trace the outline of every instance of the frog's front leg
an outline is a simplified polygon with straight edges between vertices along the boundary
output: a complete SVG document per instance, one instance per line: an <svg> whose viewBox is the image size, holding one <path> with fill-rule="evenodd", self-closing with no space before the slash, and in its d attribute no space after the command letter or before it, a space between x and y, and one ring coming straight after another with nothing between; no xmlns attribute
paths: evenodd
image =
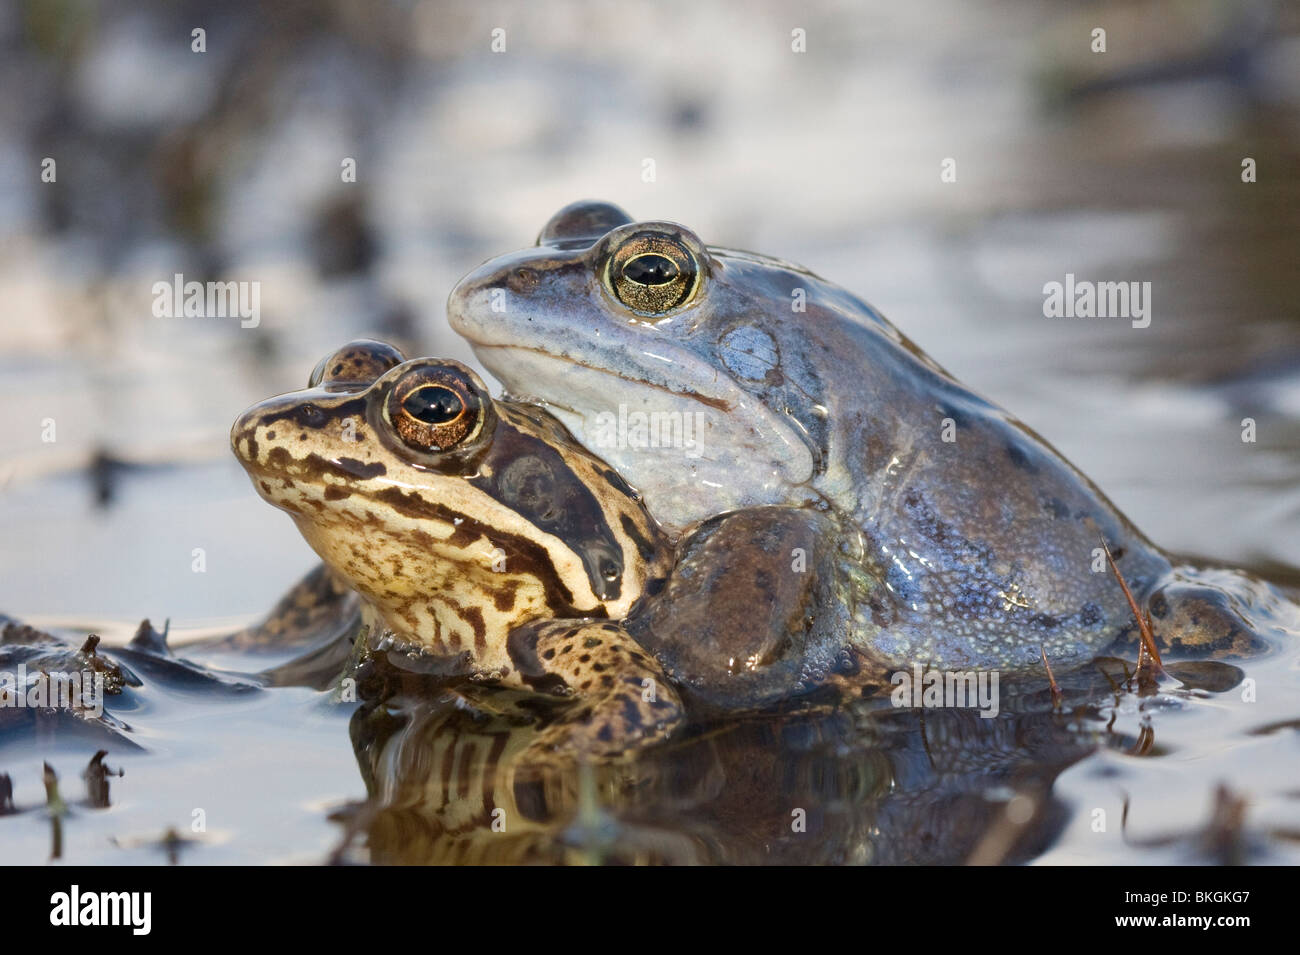
<svg viewBox="0 0 1300 955"><path fill-rule="evenodd" d="M507 650L515 668L506 682L546 694L571 698L558 717L544 724L533 746L546 752L558 751L593 759L617 758L668 736L684 719L684 709L676 692L669 684L656 660L635 642L621 624L604 621L553 620L532 622L515 629L508 637Z"/></svg>

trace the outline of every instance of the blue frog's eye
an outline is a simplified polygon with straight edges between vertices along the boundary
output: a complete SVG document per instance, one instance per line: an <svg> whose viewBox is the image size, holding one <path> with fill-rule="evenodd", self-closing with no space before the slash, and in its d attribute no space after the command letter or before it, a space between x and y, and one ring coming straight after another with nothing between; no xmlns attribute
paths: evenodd
<svg viewBox="0 0 1300 955"><path fill-rule="evenodd" d="M631 235L614 249L607 262L605 280L610 291L623 305L637 312L656 315L665 313L686 303L693 297L699 285L700 267L695 255L687 245L671 234L659 231L647 231Z"/></svg>

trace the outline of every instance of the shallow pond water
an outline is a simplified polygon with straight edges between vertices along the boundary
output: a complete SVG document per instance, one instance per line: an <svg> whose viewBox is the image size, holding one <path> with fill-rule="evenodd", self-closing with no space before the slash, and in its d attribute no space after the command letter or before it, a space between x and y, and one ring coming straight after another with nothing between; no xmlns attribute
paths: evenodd
<svg viewBox="0 0 1300 955"><path fill-rule="evenodd" d="M6 88L28 90L27 107L0 113L0 280L8 305L0 317L0 610L27 622L123 646L142 616L171 621L173 649L257 619L315 560L291 524L258 500L225 446L228 424L252 401L300 386L319 357L359 334L398 339L412 351L470 359L441 316L450 285L479 260L529 242L552 211L572 199L598 194L639 215L681 219L713 242L790 258L867 298L945 367L1044 434L1160 546L1290 583L1300 580L1300 288L1300 184L1296 184L1299 26L1283 4L1242 4L1271 17L1262 33L1240 23L1189 22L1164 3L1106 8L1117 55L1098 64L1074 40L1092 21L1022 2L927 3L865 15L852 4L815 5L795 25L780 5L694 10L691 36L650 48L580 3L506 18L515 53L493 59L486 40L495 22L466 2L369 17L289 15L272 28L255 5L213 8L214 54L201 61L168 52L172 18L107 5L74 54L59 54L58 30L3 14ZM380 714L303 687L230 694L147 681L115 714L132 730L109 745L111 807L79 807L83 770L101 742L65 727L0 722L0 771L11 775L18 813L0 818L0 860L35 863L51 854L41 762L49 761L72 812L62 820L62 858L82 862L161 863L165 831L177 828L182 862L545 860L789 861L1296 862L1300 832L1300 642L1280 640L1272 653L1238 664L1252 683L1217 692L1164 684L1151 696L1121 689L1118 663L1059 676L1065 696L1058 711L1044 683L1009 688L997 719L966 712L896 710L884 703L702 726L624 770L513 775L507 752L521 731L437 702L399 701ZM179 270L259 280L261 324L152 317L150 287ZM1152 325L1044 318L1042 286L1066 275L1153 283ZM63 184L35 192L26 172L55 151ZM359 155L362 189L339 191L338 156ZM484 806L507 809L505 833L481 832ZM167 91L134 62L165 64L175 81ZM811 40L803 59L789 53L790 29L802 24ZM246 672L267 662L235 656L206 661ZM1215 58L1223 43L1241 45L1243 70ZM1242 156L1259 160L1259 182L1240 182ZM1143 79L1143 62L1170 65L1160 83ZM940 160L957 157L957 182L940 182ZM1258 440L1242 442L1243 418L1255 419Z"/></svg>

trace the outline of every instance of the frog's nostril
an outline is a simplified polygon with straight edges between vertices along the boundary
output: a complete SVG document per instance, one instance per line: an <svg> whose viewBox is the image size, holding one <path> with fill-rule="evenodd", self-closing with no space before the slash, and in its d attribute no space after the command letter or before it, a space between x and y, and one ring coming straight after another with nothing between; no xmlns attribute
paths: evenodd
<svg viewBox="0 0 1300 955"><path fill-rule="evenodd" d="M526 293L533 290L539 284L539 277L537 272L530 268L522 267L514 270L509 283L513 291Z"/></svg>
<svg viewBox="0 0 1300 955"><path fill-rule="evenodd" d="M297 416L299 423L306 427L318 428L324 425L327 419L326 414L319 408L316 405L308 403L303 405L298 409Z"/></svg>

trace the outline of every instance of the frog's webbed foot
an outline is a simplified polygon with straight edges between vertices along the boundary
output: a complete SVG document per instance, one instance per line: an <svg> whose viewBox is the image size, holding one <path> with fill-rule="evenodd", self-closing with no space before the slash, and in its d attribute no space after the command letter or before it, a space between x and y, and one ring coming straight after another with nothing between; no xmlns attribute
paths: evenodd
<svg viewBox="0 0 1300 955"><path fill-rule="evenodd" d="M618 758L666 737L685 718L682 703L654 659L636 643L621 625L605 621L554 620L534 622L515 629L508 638L508 650L516 671L510 679L538 692L564 698L566 705L542 716L542 724L532 749L549 754L598 760Z"/></svg>

